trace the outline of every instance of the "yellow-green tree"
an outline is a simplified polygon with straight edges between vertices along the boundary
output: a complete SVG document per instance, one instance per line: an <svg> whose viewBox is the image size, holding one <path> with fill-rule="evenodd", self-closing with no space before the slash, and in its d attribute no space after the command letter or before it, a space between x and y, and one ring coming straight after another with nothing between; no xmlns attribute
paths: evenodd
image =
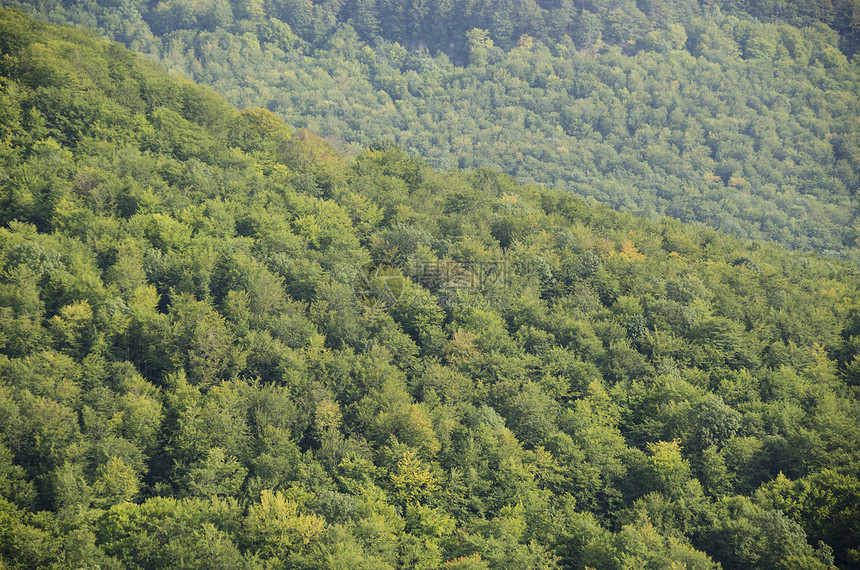
<svg viewBox="0 0 860 570"><path fill-rule="evenodd" d="M320 540L326 529L325 520L317 515L302 513L297 502L289 499L280 491L262 490L260 502L250 507L245 522L245 526L261 554L267 557L283 558L292 553L301 553Z"/></svg>

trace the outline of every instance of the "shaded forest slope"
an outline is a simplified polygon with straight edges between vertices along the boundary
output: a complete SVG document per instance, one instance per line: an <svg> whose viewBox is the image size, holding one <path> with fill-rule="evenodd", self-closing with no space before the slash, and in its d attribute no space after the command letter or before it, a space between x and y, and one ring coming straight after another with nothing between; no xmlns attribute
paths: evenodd
<svg viewBox="0 0 860 570"><path fill-rule="evenodd" d="M765 2L722 4L724 11L687 2L613 3L527 2L419 3L278 1L245 3L201 2L22 3L41 17L89 26L226 95L239 108L257 106L269 109L290 124L312 130L352 153L377 141L394 142L410 154L423 157L433 168L492 167L514 175L520 182L536 182L592 196L614 208L657 219L665 214L688 222L697 221L741 237L777 241L789 247L856 256L860 148L858 60L843 56L853 26L837 24L860 14L850 1L824 8L811 1L778 8Z"/></svg>

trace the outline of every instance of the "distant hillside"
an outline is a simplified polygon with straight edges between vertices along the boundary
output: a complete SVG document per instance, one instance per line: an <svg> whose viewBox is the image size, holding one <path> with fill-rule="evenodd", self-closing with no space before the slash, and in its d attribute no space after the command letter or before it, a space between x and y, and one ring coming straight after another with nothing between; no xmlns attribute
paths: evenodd
<svg viewBox="0 0 860 570"><path fill-rule="evenodd" d="M538 182L594 197L612 207L655 218L666 215L690 222L696 221L742 237L777 241L787 246L857 257L860 151L858 59L847 59L838 48L856 41L847 30L840 36L828 26L860 12L849 3L784 5L718 3L724 10L683 3L614 4L516 1L502 9L487 2L465 3L312 2L292 0L231 5L226 2L198 3L24 4L44 17L89 26L226 95L233 105L266 107L294 126L310 128L351 153L377 142L392 143L442 169L479 166L501 169L523 182ZM409 51L391 40L441 51Z"/></svg>
<svg viewBox="0 0 860 570"><path fill-rule="evenodd" d="M860 271L854 264L735 237L668 219L653 221L610 210L562 190L519 185L512 177L487 169L438 171L395 147L379 144L349 158L308 130L291 128L267 109L237 110L217 95L88 32L44 24L13 10L0 10L0 565L4 568L612 568L852 568L860 564L860 408Z"/></svg>

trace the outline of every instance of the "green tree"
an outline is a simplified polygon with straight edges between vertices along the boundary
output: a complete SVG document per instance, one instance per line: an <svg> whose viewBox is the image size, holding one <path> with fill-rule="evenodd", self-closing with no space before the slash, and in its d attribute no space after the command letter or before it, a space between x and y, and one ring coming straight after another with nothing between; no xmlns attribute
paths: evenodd
<svg viewBox="0 0 860 570"><path fill-rule="evenodd" d="M756 493L756 501L767 508L777 509L802 526L810 542L817 543L821 541L833 548L834 557L837 564L852 564L858 557L860 550L860 536L856 522L857 498L860 488L856 479L828 469L796 481L791 481L781 474L775 479L763 485Z"/></svg>
<svg viewBox="0 0 860 570"><path fill-rule="evenodd" d="M718 561L725 565L752 565L762 567L784 567L801 566L809 568L825 568L832 564L832 554L825 549L816 551L808 544L806 535L801 527L778 511L762 509L744 497L725 498L717 503L717 516L713 525L702 533L701 544Z"/></svg>
<svg viewBox="0 0 860 570"><path fill-rule="evenodd" d="M489 37L489 30L476 28L472 28L466 35L469 52L470 64L480 67L486 66L488 62L489 51L493 46L493 41Z"/></svg>
<svg viewBox="0 0 860 570"><path fill-rule="evenodd" d="M120 457L112 457L107 463L99 467L96 479L93 484L93 490L96 504L105 508L130 501L139 493L140 484L136 474Z"/></svg>

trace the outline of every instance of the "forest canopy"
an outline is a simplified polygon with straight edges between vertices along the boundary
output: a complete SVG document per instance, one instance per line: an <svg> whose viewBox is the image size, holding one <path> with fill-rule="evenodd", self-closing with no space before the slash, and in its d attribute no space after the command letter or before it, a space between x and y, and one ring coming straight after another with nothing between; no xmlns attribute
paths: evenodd
<svg viewBox="0 0 860 570"><path fill-rule="evenodd" d="M236 108L265 107L293 126L310 129L352 155L375 143L394 144L438 169L485 167L502 170L524 183L540 183L595 198L613 208L656 219L665 216L703 224L740 237L776 241L786 246L857 258L860 169L860 67L855 57L859 10L856 0L829 2L590 2L516 0L421 2L382 0L294 0L185 2L177 0L154 3L123 1L104 3L20 2L23 7L49 20L88 26L225 95Z"/></svg>
<svg viewBox="0 0 860 570"><path fill-rule="evenodd" d="M0 563L10 568L397 568L718 568L848 568L860 565L860 269L850 262L732 236L698 225L617 212L565 190L526 185L489 168L437 170L393 144L375 144L351 156L260 107L238 111L222 97L87 31L44 24L15 10L0 10Z"/></svg>

